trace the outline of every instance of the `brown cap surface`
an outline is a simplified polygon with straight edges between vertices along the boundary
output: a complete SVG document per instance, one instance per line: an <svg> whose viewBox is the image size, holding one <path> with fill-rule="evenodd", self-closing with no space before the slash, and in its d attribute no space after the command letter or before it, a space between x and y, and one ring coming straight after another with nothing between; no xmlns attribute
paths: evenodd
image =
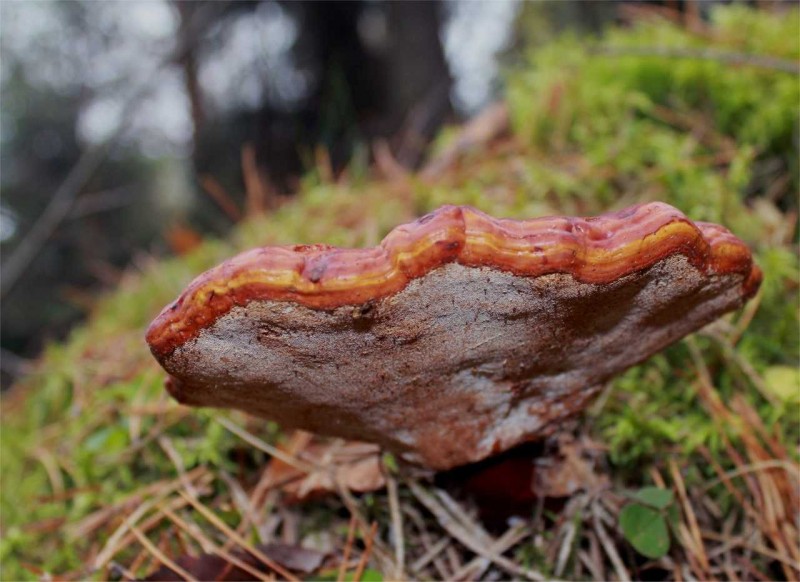
<svg viewBox="0 0 800 582"><path fill-rule="evenodd" d="M377 248L339 249L321 244L249 250L200 276L151 325L146 337L154 355L170 374L169 391L181 402L192 405L236 408L292 426L324 434L375 442L413 461L438 470L460 465L553 432L563 420L581 410L606 380L745 302L757 290L761 275L745 245L721 226L692 222L669 205L653 202L591 219L554 217L522 221L495 219L468 207L446 207L391 232Z"/></svg>

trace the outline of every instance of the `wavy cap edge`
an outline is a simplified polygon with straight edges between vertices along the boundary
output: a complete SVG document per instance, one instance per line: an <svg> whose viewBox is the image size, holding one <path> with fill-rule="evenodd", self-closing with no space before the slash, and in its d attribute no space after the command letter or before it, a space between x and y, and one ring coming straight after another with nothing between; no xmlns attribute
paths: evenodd
<svg viewBox="0 0 800 582"><path fill-rule="evenodd" d="M377 247L357 249L338 248L323 244L262 247L243 252L196 277L176 300L165 307L149 326L145 337L155 357L165 357L234 308L256 300L290 301L313 309L328 310L383 299L400 291L410 282L450 262L511 272L524 278L563 272L582 282L604 284L649 267L668 256L684 254L695 267L709 274L742 274L742 299L747 300L757 292L763 276L746 244L721 225L690 221L683 213L666 203L650 202L589 218L553 216L523 220L493 217L469 206L444 206L412 222L392 229Z"/></svg>

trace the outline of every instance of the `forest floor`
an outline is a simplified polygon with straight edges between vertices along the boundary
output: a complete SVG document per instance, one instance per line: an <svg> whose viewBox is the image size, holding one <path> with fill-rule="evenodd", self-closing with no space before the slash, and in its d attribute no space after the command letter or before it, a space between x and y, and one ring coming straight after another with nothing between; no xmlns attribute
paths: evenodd
<svg viewBox="0 0 800 582"><path fill-rule="evenodd" d="M0 547L3 579L241 579L387 580L392 579L800 579L800 425L798 213L798 124L800 40L797 11L773 13L733 6L716 9L711 23L678 23L669 18L641 18L591 41L562 38L531 50L531 58L508 73L506 100L466 126L444 131L421 172L407 173L380 147L373 168L333 176L322 153L297 196L243 220L228 240L206 240L175 259L141 259L65 343L50 346L30 374L2 399L2 537ZM189 409L171 400L163 389L164 375L142 339L148 322L197 274L241 250L259 245L320 242L349 247L374 246L394 226L445 204L470 204L495 216L590 215L652 199L673 204L693 219L722 223L750 245L766 277L758 295L741 310L719 320L610 382L593 406L558 435L479 465L436 475L418 473L374 449L280 430L280 426L233 412ZM248 195L255 200L263 190L251 174Z"/></svg>

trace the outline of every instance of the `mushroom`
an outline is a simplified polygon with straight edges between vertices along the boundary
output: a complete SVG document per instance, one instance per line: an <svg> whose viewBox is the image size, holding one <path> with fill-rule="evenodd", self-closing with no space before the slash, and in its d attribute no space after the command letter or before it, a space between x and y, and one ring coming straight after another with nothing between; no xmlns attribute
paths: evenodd
<svg viewBox="0 0 800 582"><path fill-rule="evenodd" d="M592 218L551 217L528 220L496 219L470 207L447 206L390 232L377 248L341 249L322 244L269 247L248 250L201 275L153 321L146 335L151 351L170 376L167 390L179 401L189 405L233 408L317 433L376 443L413 463L440 470L474 462L515 445L551 434L567 419L582 410L607 380L725 313L738 308L757 291L762 277L746 245L721 226L693 221L664 203L649 203Z"/></svg>

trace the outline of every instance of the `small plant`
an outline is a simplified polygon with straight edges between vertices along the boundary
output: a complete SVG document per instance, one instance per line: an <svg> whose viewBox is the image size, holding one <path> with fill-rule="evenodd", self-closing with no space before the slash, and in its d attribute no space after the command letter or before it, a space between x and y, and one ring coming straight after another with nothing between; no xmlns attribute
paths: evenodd
<svg viewBox="0 0 800 582"><path fill-rule="evenodd" d="M670 538L668 524L672 524L673 529L679 518L678 508L674 503L674 496L671 490L651 486L641 488L630 496L631 500L621 511L619 517L619 525L626 540L643 556L653 559L657 559L666 555L670 548Z"/></svg>

